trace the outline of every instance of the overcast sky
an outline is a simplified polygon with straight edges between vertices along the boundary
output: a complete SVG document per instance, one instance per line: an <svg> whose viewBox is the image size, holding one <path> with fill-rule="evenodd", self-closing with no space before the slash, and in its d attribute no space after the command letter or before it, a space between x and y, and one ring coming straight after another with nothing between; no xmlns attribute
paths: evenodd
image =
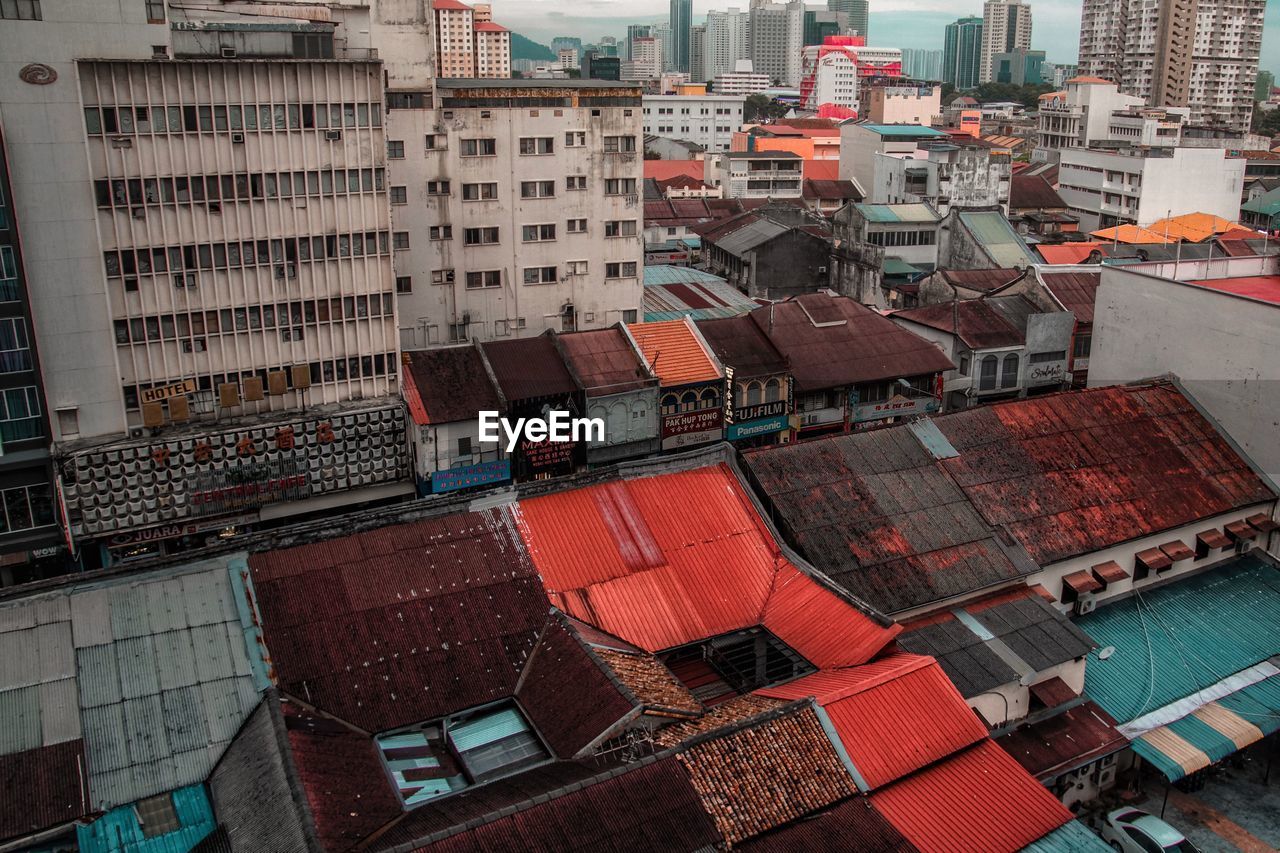
<svg viewBox="0 0 1280 853"><path fill-rule="evenodd" d="M669 0L491 0L497 22L545 44L558 35L578 36L589 42L603 35L622 36L628 23L644 23L667 18ZM982 14L981 0L871 0L870 42L878 46L941 49L944 25L960 16ZM1078 44L1080 0L1031 0L1034 18L1033 48L1045 50L1050 61L1070 62L1075 60ZM1262 66L1280 74L1280 0L1269 0L1267 7L1267 28L1264 36ZM709 9L746 8L749 0L694 0L694 20L699 21Z"/></svg>

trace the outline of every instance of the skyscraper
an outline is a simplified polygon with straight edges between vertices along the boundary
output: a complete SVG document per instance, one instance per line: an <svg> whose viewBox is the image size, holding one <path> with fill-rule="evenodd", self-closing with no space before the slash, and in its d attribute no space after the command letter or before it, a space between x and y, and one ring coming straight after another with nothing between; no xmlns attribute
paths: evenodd
<svg viewBox="0 0 1280 853"><path fill-rule="evenodd" d="M971 89L978 85L983 43L983 18L968 17L959 19L946 27L944 43L942 77L945 82L951 83L959 90Z"/></svg>
<svg viewBox="0 0 1280 853"><path fill-rule="evenodd" d="M622 59L629 60L633 59L631 43L634 39L645 37L650 37L652 34L650 25L631 24L627 26L626 37L620 48L619 52Z"/></svg>
<svg viewBox="0 0 1280 853"><path fill-rule="evenodd" d="M672 51L671 60L672 70L686 72L690 71L690 47L692 23L692 0L670 0L669 25L672 31Z"/></svg>
<svg viewBox="0 0 1280 853"><path fill-rule="evenodd" d="M706 27L704 23L693 27L691 31L690 56L690 66L689 73L691 82L706 82L709 78L706 72Z"/></svg>
<svg viewBox="0 0 1280 853"><path fill-rule="evenodd" d="M1135 0L1085 0L1082 11L1079 64L1080 73L1115 81L1123 92L1143 97L1152 106L1189 106L1192 122L1248 128L1252 113L1252 93L1257 77L1266 0L1159 0L1153 3L1140 3Z"/></svg>
<svg viewBox="0 0 1280 853"><path fill-rule="evenodd" d="M1032 9L1020 0L987 0L984 7L982 46L978 82L985 83L995 80L995 57L1000 54L1030 49L1032 29Z"/></svg>
<svg viewBox="0 0 1280 853"><path fill-rule="evenodd" d="M738 61L750 58L750 14L735 7L731 7L724 11L710 11L707 16L704 52L705 74L708 80L735 70Z"/></svg>
<svg viewBox="0 0 1280 853"><path fill-rule="evenodd" d="M902 52L903 62L903 74L909 77L923 80L938 81L943 79L943 50L931 50L903 48Z"/></svg>
<svg viewBox="0 0 1280 853"><path fill-rule="evenodd" d="M750 13L750 32L751 56L755 71L767 74L771 80L786 86L798 87L802 76L802 55L805 3L801 0L792 0L786 3L757 3L753 1Z"/></svg>
<svg viewBox="0 0 1280 853"><path fill-rule="evenodd" d="M828 0L827 6L831 11L842 12L847 15L849 28L855 31L857 35L867 37L869 26L869 0Z"/></svg>
<svg viewBox="0 0 1280 853"><path fill-rule="evenodd" d="M674 33L669 23L663 22L651 26L650 35L660 43L662 66L660 72L674 70Z"/></svg>

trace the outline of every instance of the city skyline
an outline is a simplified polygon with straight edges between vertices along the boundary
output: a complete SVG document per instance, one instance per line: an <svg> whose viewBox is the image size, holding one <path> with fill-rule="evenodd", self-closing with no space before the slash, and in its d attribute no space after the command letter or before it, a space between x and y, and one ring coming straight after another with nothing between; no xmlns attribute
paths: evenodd
<svg viewBox="0 0 1280 853"><path fill-rule="evenodd" d="M590 0L575 5L573 15L557 11L557 0L492 0L493 12L515 31L544 45L557 35L579 35L586 41L605 35L623 37L627 24L666 20L669 0ZM870 45L928 49L942 49L944 27L962 16L982 15L982 2L959 4L941 0L871 0ZM1073 62L1077 59L1081 0L1053 4L1028 0L1034 9L1036 24L1031 48L1046 51L1049 62ZM1280 73L1280 3L1267 4L1260 68ZM693 23L701 23L709 10L722 10L735 6L745 10L750 0L693 0Z"/></svg>

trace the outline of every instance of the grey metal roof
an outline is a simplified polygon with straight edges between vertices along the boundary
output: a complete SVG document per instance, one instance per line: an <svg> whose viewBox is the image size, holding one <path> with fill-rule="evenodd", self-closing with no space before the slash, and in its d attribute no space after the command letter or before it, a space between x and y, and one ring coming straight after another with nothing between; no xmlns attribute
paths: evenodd
<svg viewBox="0 0 1280 853"><path fill-rule="evenodd" d="M95 808L105 809L203 781L258 700L265 683L265 668L250 663L251 652L237 604L238 575L224 559L76 588L72 586L0 606L0 755L84 738L90 800Z"/></svg>
<svg viewBox="0 0 1280 853"><path fill-rule="evenodd" d="M774 238L786 233L789 229L768 219L761 218L749 224L716 241L716 246L729 254L740 257L744 253Z"/></svg>
<svg viewBox="0 0 1280 853"><path fill-rule="evenodd" d="M965 211L958 214L959 219L992 260L1000 267L1013 267L1024 268L1031 264L1037 263L1037 259L1021 238L1015 233L1002 213L998 211Z"/></svg>

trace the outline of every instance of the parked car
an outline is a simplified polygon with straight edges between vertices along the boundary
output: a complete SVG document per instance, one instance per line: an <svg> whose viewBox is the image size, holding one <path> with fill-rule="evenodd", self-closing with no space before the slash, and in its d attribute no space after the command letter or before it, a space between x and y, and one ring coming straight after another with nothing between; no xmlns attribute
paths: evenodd
<svg viewBox="0 0 1280 853"><path fill-rule="evenodd" d="M1123 853L1200 853L1199 849L1178 830L1163 820L1138 809L1120 808L1107 814L1102 830L1102 836L1114 849Z"/></svg>

